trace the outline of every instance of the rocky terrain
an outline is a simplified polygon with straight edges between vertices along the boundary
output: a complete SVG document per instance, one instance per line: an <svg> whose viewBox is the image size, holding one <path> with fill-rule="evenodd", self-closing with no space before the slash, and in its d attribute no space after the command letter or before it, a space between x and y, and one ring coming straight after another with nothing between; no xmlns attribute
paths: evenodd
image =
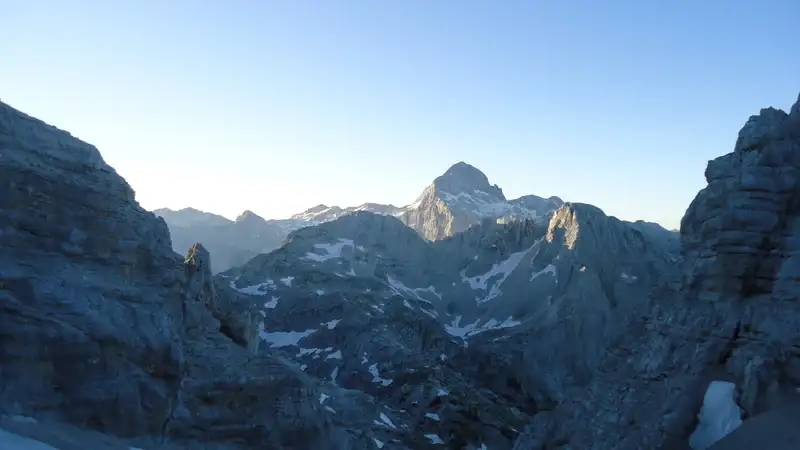
<svg viewBox="0 0 800 450"><path fill-rule="evenodd" d="M263 320L259 333L271 352L296 362L304 372L347 388L365 392L398 412L392 422L423 435L432 434L450 448L509 448L531 415L562 401L568 388L585 383L602 359L607 345L647 308L651 292L675 288L677 255L664 246L659 233L654 237L631 224L606 216L599 208L581 204L566 204L554 213L549 224L530 219L503 224L487 221L451 238L430 242L394 217L361 212L291 233L284 247L219 275L220 282L251 298ZM411 440L411 448L418 448L422 439Z"/></svg>
<svg viewBox="0 0 800 450"><path fill-rule="evenodd" d="M740 133L734 152L710 162L705 174L709 184L690 205L682 222L680 237L653 224L621 221L588 204L565 203L545 215L517 214L512 201L488 216L453 213L485 193L487 206L503 195L499 188L482 186L461 197L475 181L472 166L457 164L425 190L418 204L452 218L437 220L450 235L434 235L405 215L352 211L325 222L291 231L279 247L214 276L207 247L193 242L183 256L176 254L165 221L138 206L131 187L106 164L95 147L0 103L0 417L0 438L30 444L21 435L57 448L230 449L272 448L323 449L597 449L686 448L710 381L733 381L745 424L718 444L737 449L734 440L796 396L800 380L796 247L800 161L800 99L788 113L769 108L750 119ZM218 227L211 215L200 220Z"/></svg>
<svg viewBox="0 0 800 450"><path fill-rule="evenodd" d="M0 316L0 414L4 417L31 417L43 422L55 421L124 438L141 448L267 448L364 449L393 439L385 424L393 414L370 396L313 378L278 354L258 352L256 318L245 304L216 290L212 281L208 253L196 245L185 259L173 252L166 223L137 205L132 188L101 158L97 149L14 109L0 103ZM85 449L101 448L87 441ZM383 413L388 420L375 423Z"/></svg>
<svg viewBox="0 0 800 450"><path fill-rule="evenodd" d="M373 203L368 203L354 207L342 208L335 206L318 205L295 215L288 219L266 220L247 210L233 222L220 216L190 208L174 211L167 209L154 210L156 214L164 218L170 229L175 251L182 252L195 242L203 242L215 256L212 271L216 273L243 264L256 255L277 249L283 243L290 232L305 227L318 225L346 215L362 211L396 217L428 240L439 240L463 231L487 219L504 222L516 219L529 218L546 222L550 214L564 202L557 197L545 199L533 195L529 195L508 201L499 187L490 184L486 176L479 169L459 161L423 191L416 201L403 207Z"/></svg>
<svg viewBox="0 0 800 450"><path fill-rule="evenodd" d="M708 184L691 203L681 223L682 285L680 296L664 298L614 345L587 388L577 390L553 411L536 416L514 448L520 450L551 448L599 449L682 448L695 425L703 393L710 380L733 381L737 387L737 398L745 419L779 407L800 384L800 307L797 302L800 274L798 262L800 218L800 98L788 113L769 107L749 119L740 132L733 152L709 162L705 174Z"/></svg>

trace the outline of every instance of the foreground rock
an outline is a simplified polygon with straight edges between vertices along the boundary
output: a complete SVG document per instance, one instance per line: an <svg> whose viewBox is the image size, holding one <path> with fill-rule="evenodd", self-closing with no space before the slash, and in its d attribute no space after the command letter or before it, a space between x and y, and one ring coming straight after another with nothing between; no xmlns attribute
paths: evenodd
<svg viewBox="0 0 800 450"><path fill-rule="evenodd" d="M195 246L185 260L172 251L166 223L137 205L132 189L102 158L97 149L0 102L0 362L0 414L50 420L129 439L153 440L180 447L214 449L259 448L366 449L380 439L388 449L397 432L372 422L383 410L368 396L312 378L279 355L257 352L255 320L246 305L212 285L209 255L201 246Z"/></svg>
<svg viewBox="0 0 800 450"><path fill-rule="evenodd" d="M684 282L680 298L664 297L641 324L630 329L618 342L587 389L576 391L552 413L537 415L515 447L520 450L544 448L607 449L684 448L693 429L706 386L714 379L736 382L740 406L745 413L744 430L750 417L775 407L777 400L800 385L800 360L795 350L800 342L800 308L796 301L800 271L797 259L800 230L800 99L789 114L769 107L749 120L740 133L734 152L711 161L705 173L709 185L699 193L685 214L681 228Z"/></svg>

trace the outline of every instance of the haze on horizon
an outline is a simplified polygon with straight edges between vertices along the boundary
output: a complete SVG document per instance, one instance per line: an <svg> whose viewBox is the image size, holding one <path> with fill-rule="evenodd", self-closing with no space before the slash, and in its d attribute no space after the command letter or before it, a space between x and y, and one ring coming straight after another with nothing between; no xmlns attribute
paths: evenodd
<svg viewBox="0 0 800 450"><path fill-rule="evenodd" d="M266 218L283 218L320 203L345 207L371 202L407 205L437 176L462 159L480 169L512 199L526 194L589 203L623 219L652 221L675 229L690 201L705 184L703 173L708 160L732 151L735 135L749 116L767 104L787 110L800 88L800 42L795 35L800 3L786 0L764 3L742 0L651 2L619 0L603 6L589 0L493 3L413 0L398 2L298 2L153 0L108 2L40 0L0 0L1 99L9 104L92 143L135 189L139 202L148 209L192 207L233 218L247 208Z"/></svg>

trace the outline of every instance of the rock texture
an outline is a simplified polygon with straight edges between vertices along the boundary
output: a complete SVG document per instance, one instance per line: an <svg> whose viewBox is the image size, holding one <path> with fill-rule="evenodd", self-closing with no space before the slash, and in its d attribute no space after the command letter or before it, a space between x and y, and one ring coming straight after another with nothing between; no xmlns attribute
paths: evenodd
<svg viewBox="0 0 800 450"><path fill-rule="evenodd" d="M515 450L547 448L600 449L683 448L694 425L704 391L711 379L734 381L739 389L739 403L748 418L777 406L785 394L800 385L800 361L797 350L800 340L800 310L796 302L800 276L798 261L800 223L800 99L788 113L770 107L751 117L741 130L733 152L709 162L705 175L709 185L696 196L682 220L681 235L683 284L681 296L663 296L641 323L633 325L613 348L588 387L575 392L552 412L538 415L515 446Z"/></svg>
<svg viewBox="0 0 800 450"><path fill-rule="evenodd" d="M430 242L394 217L361 212L292 233L282 248L255 258L243 266L218 275L219 283L250 297L263 316L260 333L262 349L295 362L307 374L368 394L393 413L394 439L413 449L432 442L431 434L449 448L509 448L532 414L561 402L570 388L585 384L602 360L608 344L618 338L625 325L646 311L651 292L674 289L678 278L676 256L664 242L663 234L606 216L599 208L582 204L566 204L554 213L549 223L529 219L502 224L489 220L447 239Z"/></svg>
<svg viewBox="0 0 800 450"><path fill-rule="evenodd" d="M402 221L429 240L439 240L463 231L485 219L506 220L521 218L538 218L546 221L548 214L564 203L557 196L546 199L531 195L508 201L500 188L496 185L490 185L486 176L478 169L462 161L451 167L428 187L423 192L415 202L407 207L399 216Z"/></svg>
<svg viewBox="0 0 800 450"><path fill-rule="evenodd" d="M546 223L550 213L564 203L557 197L545 199L532 195L524 196L514 200L507 200L499 187L490 185L486 176L473 166L461 162L454 165L427 187L415 202L401 208L377 203L367 203L354 207L342 208L335 206L317 205L288 219L278 220L266 220L247 210L234 222L215 215L188 208L178 211L163 209L153 211L165 219L170 228L175 250L181 252L196 242L203 242L215 256L212 271L217 273L243 264L258 254L267 253L281 246L290 232L295 230L328 222L350 214L365 212L397 217L425 238L431 240L440 240L458 233L487 219L504 222L516 219L533 218Z"/></svg>
<svg viewBox="0 0 800 450"><path fill-rule="evenodd" d="M215 286L209 253L200 245L193 246L185 259L172 251L166 223L137 205L132 189L102 158L97 149L0 102L0 417L32 417L120 436L141 447L228 449L257 448L366 449L382 439L388 449L393 435L367 417L379 417L384 409L365 393L346 390L305 374L297 365L276 354L258 351L256 312L227 286Z"/></svg>

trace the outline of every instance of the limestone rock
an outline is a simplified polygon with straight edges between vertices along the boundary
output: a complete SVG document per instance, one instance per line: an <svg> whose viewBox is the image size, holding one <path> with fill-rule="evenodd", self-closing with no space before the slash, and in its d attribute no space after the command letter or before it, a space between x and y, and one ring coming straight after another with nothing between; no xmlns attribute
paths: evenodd
<svg viewBox="0 0 800 450"><path fill-rule="evenodd" d="M227 286L216 285L211 273L211 257L201 244L193 246L185 259L173 252L166 223L137 205L131 187L104 162L95 148L0 102L0 391L0 416L45 418L88 430L165 444L165 448L239 449L254 448L362 449L381 438L390 449L395 432L375 423L367 417L394 416L363 393L346 391L304 374L294 363L269 352L257 353L256 326L250 305ZM324 394L329 402L314 401Z"/></svg>
<svg viewBox="0 0 800 450"><path fill-rule="evenodd" d="M685 447L706 388L711 380L733 381L738 386L744 413L751 417L775 405L769 401L772 393L800 386L796 348L800 341L800 310L796 301L800 268L796 257L800 233L800 207L798 177L800 163L800 101L787 113L770 108L751 118L740 132L734 152L709 162L706 175L709 185L696 196L681 222L681 238L683 282L680 296L663 295L638 325L634 323L609 353L586 390L576 391L551 413L537 417L514 446L515 450L546 448L603 449L678 448Z"/></svg>

